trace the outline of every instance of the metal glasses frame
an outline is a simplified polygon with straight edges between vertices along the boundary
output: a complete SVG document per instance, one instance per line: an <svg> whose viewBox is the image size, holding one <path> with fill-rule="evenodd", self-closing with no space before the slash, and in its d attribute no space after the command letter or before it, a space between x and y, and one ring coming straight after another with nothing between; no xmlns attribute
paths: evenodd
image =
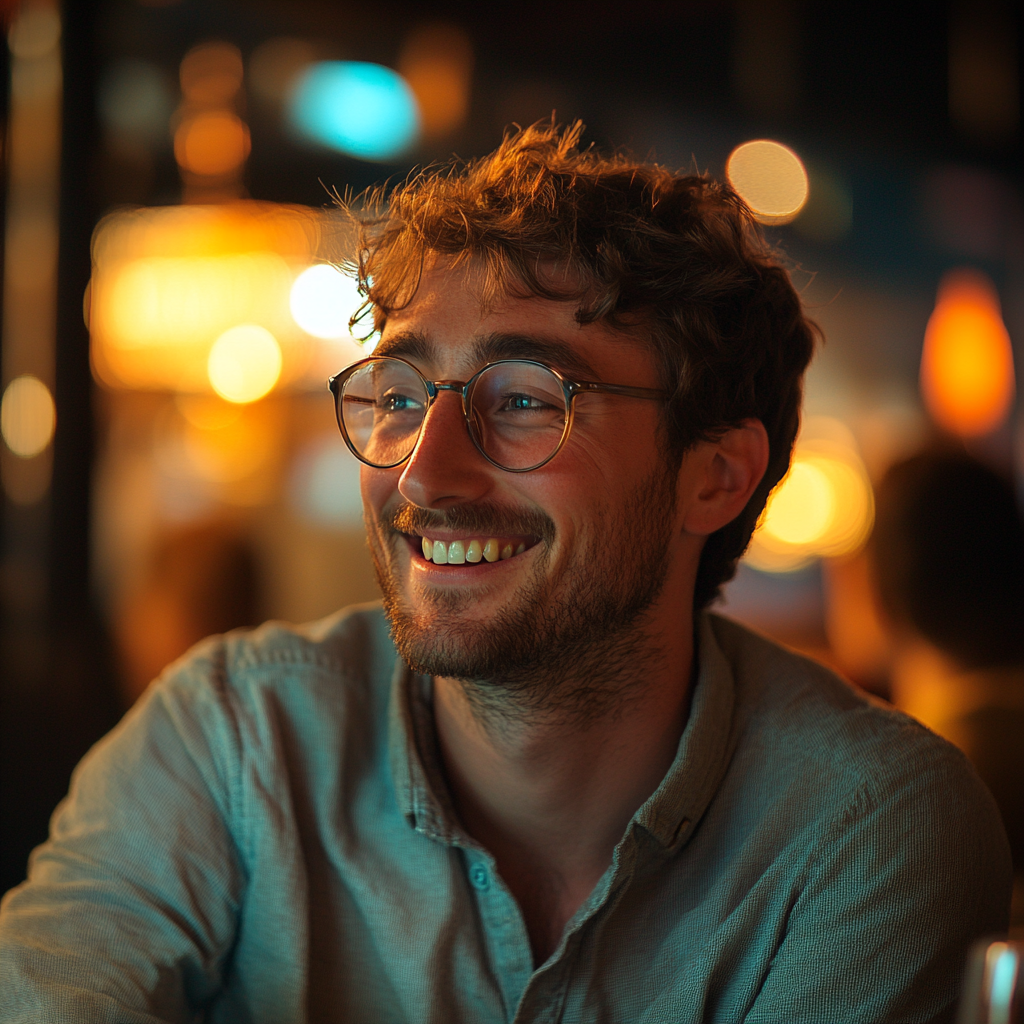
<svg viewBox="0 0 1024 1024"><path fill-rule="evenodd" d="M664 390L597 382L571 380L554 368L540 361L528 359L505 359L489 362L465 382L456 380L429 381L411 362L396 356L371 356L352 364L328 380L328 387L335 399L336 418L347 447L359 461L374 468L383 469L395 468L408 460L419 441L428 412L440 392L451 391L460 394L468 433L476 449L489 463L506 472L521 473L533 471L545 465L558 454L568 437L574 420L574 400L578 395L586 393L605 393L649 400L666 400L669 396ZM509 363L523 363L547 370L558 380L562 388L566 407L566 418L561 438L551 454L534 465L520 469L512 469L497 462L484 451L475 434L467 400L467 393L479 377L490 368ZM392 464L380 465L371 462L357 451L346 429L342 412L343 387L356 371L372 362L386 359L405 364L424 382L428 397L419 429L409 454Z"/></svg>

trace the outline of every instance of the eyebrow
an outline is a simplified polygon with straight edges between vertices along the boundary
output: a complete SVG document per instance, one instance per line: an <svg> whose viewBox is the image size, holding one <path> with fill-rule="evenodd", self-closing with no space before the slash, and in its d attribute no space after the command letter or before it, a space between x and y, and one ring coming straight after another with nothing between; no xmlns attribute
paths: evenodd
<svg viewBox="0 0 1024 1024"><path fill-rule="evenodd" d="M530 359L546 363L569 376L589 381L595 380L596 372L591 363L571 345L557 337L510 332L494 332L489 335L475 339L472 348L473 359L478 366L504 359ZM383 340L376 347L374 354L400 357L429 364L437 361L441 346L427 335L415 332L399 333Z"/></svg>

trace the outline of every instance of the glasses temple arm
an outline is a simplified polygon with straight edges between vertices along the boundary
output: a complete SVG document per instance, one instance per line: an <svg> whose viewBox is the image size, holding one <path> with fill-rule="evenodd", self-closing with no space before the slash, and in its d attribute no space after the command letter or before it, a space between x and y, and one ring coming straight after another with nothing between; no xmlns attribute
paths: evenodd
<svg viewBox="0 0 1024 1024"><path fill-rule="evenodd" d="M576 382L575 389L581 392L607 393L630 397L655 400L663 400L668 398L669 394L665 390L595 382Z"/></svg>

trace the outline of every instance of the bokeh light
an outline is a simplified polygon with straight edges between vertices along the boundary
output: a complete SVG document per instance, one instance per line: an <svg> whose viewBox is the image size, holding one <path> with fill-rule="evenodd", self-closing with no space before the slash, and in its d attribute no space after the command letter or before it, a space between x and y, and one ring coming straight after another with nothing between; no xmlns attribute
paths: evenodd
<svg viewBox="0 0 1024 1024"><path fill-rule="evenodd" d="M175 157L180 166L197 175L216 176L228 174L241 166L248 157L251 147L248 128L239 117L227 110L217 110L202 113L184 120L175 132L174 143Z"/></svg>
<svg viewBox="0 0 1024 1024"><path fill-rule="evenodd" d="M765 224L783 224L795 219L807 201L809 190L808 176L800 159L791 149L777 142L762 139L748 142L735 148L726 163L726 173L730 183L747 204L758 221Z"/></svg>
<svg viewBox="0 0 1024 1024"><path fill-rule="evenodd" d="M99 85L98 105L101 118L107 128L123 137L141 141L153 146L167 141L168 125L173 103L164 75L158 67L148 61L136 60L121 60L108 67L104 72Z"/></svg>
<svg viewBox="0 0 1024 1024"><path fill-rule="evenodd" d="M461 126L468 112L473 59L473 46L463 30L451 24L433 24L417 28L405 41L399 61L399 70L413 91L419 107L422 131L425 138L442 138Z"/></svg>
<svg viewBox="0 0 1024 1024"><path fill-rule="evenodd" d="M290 114L293 123L300 133L310 139L346 154L370 161L387 161L398 157L415 143L419 130L419 115L415 96L407 83L397 72L377 64L333 61L316 63L303 72L297 80L291 97Z"/></svg>
<svg viewBox="0 0 1024 1024"><path fill-rule="evenodd" d="M745 558L754 568L769 572L791 572L820 557L836 557L854 552L864 544L873 525L874 501L869 478L852 437L842 424L824 417L810 417L795 448L789 472L772 493Z"/></svg>
<svg viewBox="0 0 1024 1024"><path fill-rule="evenodd" d="M8 45L13 56L24 59L33 59L45 56L53 52L60 39L62 29L60 15L55 8L40 5L35 7L27 5L13 23L8 34Z"/></svg>
<svg viewBox="0 0 1024 1024"><path fill-rule="evenodd" d="M282 354L278 342L268 330L256 324L242 324L225 331L212 346L208 361L208 373L211 386L222 398L235 403L247 403L255 401L269 393L280 378L282 366Z"/></svg>
<svg viewBox="0 0 1024 1024"><path fill-rule="evenodd" d="M7 446L13 453L21 458L31 458L42 452L52 440L56 422L55 404L47 386L34 375L22 375L11 381L5 390L0 405L0 431Z"/></svg>
<svg viewBox="0 0 1024 1024"><path fill-rule="evenodd" d="M237 47L229 43L218 41L212 41L194 46L182 60L179 71L182 94L186 102L194 106L214 108L226 106L232 102L241 87L243 79L243 64L241 54Z"/></svg>
<svg viewBox="0 0 1024 1024"><path fill-rule="evenodd" d="M978 270L962 269L948 273L940 284L936 305L926 328L920 376L922 394L930 414L941 427L961 437L976 437L991 432L1005 420L1014 396L1015 382L1011 342L1002 318L998 294L990 279Z"/></svg>
<svg viewBox="0 0 1024 1024"><path fill-rule="evenodd" d="M836 499L827 470L820 465L820 461L802 457L795 459L785 483L774 497L761 527L765 534L788 546L812 545L825 534L834 516Z"/></svg>
<svg viewBox="0 0 1024 1024"><path fill-rule="evenodd" d="M363 302L354 279L328 264L317 264L308 268L297 277L290 293L290 310L297 324L309 334L322 339L335 339L350 336L349 320Z"/></svg>
<svg viewBox="0 0 1024 1024"><path fill-rule="evenodd" d="M213 342L228 329L244 323L261 325L277 339L283 351L282 383L293 384L300 380L319 388L326 374L338 369L337 344L316 341L297 327L289 309L290 290L297 274L310 265L321 245L339 246L332 216L302 207L247 201L222 204L196 204L113 213L98 224L93 240L93 275L87 298L93 369L98 380L107 387L209 394L208 359Z"/></svg>

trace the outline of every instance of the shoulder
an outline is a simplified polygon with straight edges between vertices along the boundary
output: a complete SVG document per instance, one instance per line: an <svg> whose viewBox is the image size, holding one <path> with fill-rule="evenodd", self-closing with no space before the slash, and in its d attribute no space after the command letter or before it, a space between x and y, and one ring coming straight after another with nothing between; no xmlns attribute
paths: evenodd
<svg viewBox="0 0 1024 1024"><path fill-rule="evenodd" d="M758 761L777 783L791 779L838 803L886 800L907 789L983 805L988 815L990 798L968 761L958 749L897 709L853 686L822 665L721 616L708 615L709 626L731 670L736 690L735 723L740 761Z"/></svg>
<svg viewBox="0 0 1024 1024"><path fill-rule="evenodd" d="M300 626L271 621L251 630L238 630L208 638L169 665L114 732L170 733L183 741L197 759L236 764L257 752L286 745L290 749L300 749L307 741L321 747L330 736L339 745L354 732L376 736L384 726L398 660L381 607L377 604L350 607L319 621Z"/></svg>
<svg viewBox="0 0 1024 1024"><path fill-rule="evenodd" d="M300 626L271 620L254 629L243 629L205 639L169 666L155 683L155 688L186 692L193 697L203 694L238 697L266 690L292 686L298 678L312 681L325 677L348 688L371 688L383 679L390 681L397 657L380 604L376 603L349 607L318 621Z"/></svg>

